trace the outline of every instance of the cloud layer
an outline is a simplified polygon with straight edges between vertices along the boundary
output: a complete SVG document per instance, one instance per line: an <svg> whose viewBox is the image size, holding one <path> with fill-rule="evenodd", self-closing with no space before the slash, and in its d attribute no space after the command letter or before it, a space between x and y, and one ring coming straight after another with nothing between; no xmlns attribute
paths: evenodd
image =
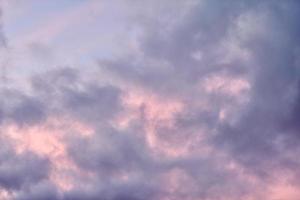
<svg viewBox="0 0 300 200"><path fill-rule="evenodd" d="M300 2L292 0L282 1L219 1L215 0L161 1L137 1L129 0L124 2L114 1L89 1L72 5L64 1L57 7L44 8L46 19L51 19L51 13L63 21L57 25L51 22L46 28L38 27L48 40L41 40L39 34L21 42L13 37L12 31L18 24L12 25L14 20L29 8L22 4L4 1L2 6L3 18L0 33L2 59L1 63L2 75L0 93L0 199L7 200L194 200L297 200L300 196L300 185L299 113L300 27L298 23L300 15ZM64 51L78 39L85 44L95 43L89 47L76 43L82 52ZM68 34L67 26L74 31L74 38L63 42ZM98 40L94 34L104 38L111 34L111 40ZM13 13L9 8L18 8L19 13ZM34 1L30 1L29 5L39 5ZM71 23L73 17L81 20ZM29 67L28 63L39 68Z"/></svg>

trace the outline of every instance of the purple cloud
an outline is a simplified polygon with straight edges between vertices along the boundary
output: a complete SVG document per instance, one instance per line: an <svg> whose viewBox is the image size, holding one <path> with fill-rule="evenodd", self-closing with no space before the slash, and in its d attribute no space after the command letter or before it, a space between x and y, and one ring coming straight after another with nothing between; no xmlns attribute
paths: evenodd
<svg viewBox="0 0 300 200"><path fill-rule="evenodd" d="M296 1L220 1L214 0L173 2L167 0L162 2L152 1L97 2L93 1L73 5L63 1L40 16L62 20L57 26L52 22L43 29L43 25L38 25L26 7L4 1L2 7L3 13L0 37L3 41L1 53L6 61L0 68L10 69L1 81L0 96L0 199L8 200L67 200L71 199L139 200L175 200L179 199L196 200L284 199L295 200L300 197L299 180L299 104L299 26L300 4ZM22 43L15 39L15 35L20 35L24 32L12 31L19 25L13 20L25 15L21 13L27 13L25 18L32 22L30 29L45 30L36 35L47 35L47 30L53 30L56 35L50 40L37 40L32 43ZM79 52L65 50L72 46L71 41L78 44ZM67 29L77 35L66 40ZM19 14L7 9L11 7L19 8ZM37 5L36 1L30 1L28 5ZM71 22L73 17L79 21ZM98 36L107 38L98 40ZM83 45L93 43L90 47Z"/></svg>

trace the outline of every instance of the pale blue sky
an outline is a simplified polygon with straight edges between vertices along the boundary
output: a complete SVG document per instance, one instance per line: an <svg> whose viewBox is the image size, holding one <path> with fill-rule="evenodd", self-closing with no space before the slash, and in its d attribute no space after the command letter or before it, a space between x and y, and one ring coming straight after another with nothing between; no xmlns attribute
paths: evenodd
<svg viewBox="0 0 300 200"><path fill-rule="evenodd" d="M108 59L128 53L134 46L137 31L136 24L130 22L134 17L135 13L134 9L129 9L130 5L117 3L117 1L98 1L94 0L78 1L65 0L61 1L39 1L35 0L29 1L24 1L6 1L3 11L3 29L8 42L9 49L8 58L11 70L9 76L18 76L29 75L36 72L47 70L56 66L69 66L89 69L94 67L95 63L98 59ZM17 70L17 75L13 72Z"/></svg>

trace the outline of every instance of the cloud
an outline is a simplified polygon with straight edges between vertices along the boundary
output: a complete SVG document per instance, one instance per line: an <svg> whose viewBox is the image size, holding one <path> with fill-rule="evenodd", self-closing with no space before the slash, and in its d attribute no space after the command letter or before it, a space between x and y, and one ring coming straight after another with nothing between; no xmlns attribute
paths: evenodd
<svg viewBox="0 0 300 200"><path fill-rule="evenodd" d="M290 121L297 104L294 100L297 99L298 89L298 67L295 63L296 56L295 53L298 47L297 36L299 30L297 26L286 26L285 21L292 25L299 14L299 6L296 2L284 3L274 3L266 2L262 7L254 11L250 11L245 15L240 17L241 29L253 20L260 20L256 27L257 32L251 31L251 37L244 37L241 44L251 50L253 64L252 71L252 86L250 100L245 111L236 124L221 126L220 143L230 143L228 146L233 149L233 153L249 164L251 162L257 166L266 162L273 162L281 157L282 152L276 141L280 141L280 145L288 145L284 140L297 139L294 134L289 131L285 124ZM290 145L289 148L294 148Z"/></svg>
<svg viewBox="0 0 300 200"><path fill-rule="evenodd" d="M12 147L6 144L5 138L2 137L1 144L2 148L0 154L0 185L6 189L11 190L18 190L22 188L26 188L28 186L33 185L43 179L47 179L48 175L49 167L48 169L49 164L47 159L38 156L30 152L25 152L21 154L17 154L13 151ZM33 170L38 169L40 170Z"/></svg>
<svg viewBox="0 0 300 200"><path fill-rule="evenodd" d="M128 23L137 28L139 32L135 39L138 51L130 49L126 55L98 61L100 77L90 76L86 68L59 67L34 75L24 82L29 86L23 91L16 85L1 90L3 99L0 109L1 144L10 143L0 150L0 185L15 200L40 199L66 200L71 199L143 200L148 199L203 199L207 200L228 199L293 199L299 192L299 138L297 121L299 117L299 28L297 22L300 12L300 4L296 1L233 1L226 2L206 1L165 2L161 5L155 1L147 3L146 7L137 4L130 9Z"/></svg>
<svg viewBox="0 0 300 200"><path fill-rule="evenodd" d="M292 121L289 126L296 127L297 111L298 81L297 50L299 45L297 36L299 32L299 27L295 24L299 14L299 5L296 1L286 2L276 2L266 1L249 3L245 1L232 4L213 1L205 1L193 7L188 14L179 20L178 24L159 24L150 30L146 26L141 42L141 49L143 57L135 59L131 58L109 62L100 62L109 72L134 84L139 84L143 87L153 92L158 92L162 95L175 95L189 104L185 108L185 113L178 120L193 121L197 128L210 125L206 135L216 148L229 153L233 158L251 172L266 181L265 177L273 176L273 171L287 169L288 163L292 162L297 165L295 160L298 154L298 148L291 145L291 141L298 140L294 128L291 132L287 126L288 121ZM247 99L240 104L236 98L229 98L229 93L205 93L199 86L203 79L212 75L230 77L230 79L240 78L249 85L245 94L241 93L238 97ZM168 137L176 137L178 133L183 135L189 133L186 129L176 132L181 127L175 127ZM222 123L219 116L224 109L231 113L232 119L228 115ZM196 101L210 101L206 107L197 106ZM198 52L201 56L195 59L194 52ZM203 121L207 116L211 117L209 121ZM286 158L287 154L294 156L290 159ZM223 80L225 85L230 84L227 80ZM164 127L162 135L168 131ZM200 111L205 109L210 110L204 113Z"/></svg>
<svg viewBox="0 0 300 200"><path fill-rule="evenodd" d="M35 185L34 185L31 187L25 192L26 191L21 191L18 193L16 195L15 199L18 200L58 200L60 199L59 194L56 188L53 184L46 181L42 181Z"/></svg>
<svg viewBox="0 0 300 200"><path fill-rule="evenodd" d="M25 98L21 103L20 105L16 106L12 112L11 117L13 120L14 121L22 125L22 124L29 123L35 123L41 120L45 117L46 114L43 112L46 112L43 105L39 102L33 99L27 99Z"/></svg>
<svg viewBox="0 0 300 200"><path fill-rule="evenodd" d="M0 31L0 47L3 48L1 47L6 47L7 45L7 41L5 36L3 32L3 27L2 23L3 23L1 20ZM1 8L0 12L0 16L2 19L2 12L3 12Z"/></svg>

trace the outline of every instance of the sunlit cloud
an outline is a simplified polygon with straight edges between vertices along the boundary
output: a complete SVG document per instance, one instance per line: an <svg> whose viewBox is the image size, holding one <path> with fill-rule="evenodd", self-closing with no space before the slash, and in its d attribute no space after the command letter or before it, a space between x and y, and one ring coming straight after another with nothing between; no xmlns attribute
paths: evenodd
<svg viewBox="0 0 300 200"><path fill-rule="evenodd" d="M245 1L192 0L180 1L166 0L162 1L104 0L71 1L3 0L0 4L1 11L0 28L0 200L93 200L97 199L118 200L294 200L300 199L299 172L300 163L299 130L299 59L299 29L300 4L296 1Z"/></svg>

